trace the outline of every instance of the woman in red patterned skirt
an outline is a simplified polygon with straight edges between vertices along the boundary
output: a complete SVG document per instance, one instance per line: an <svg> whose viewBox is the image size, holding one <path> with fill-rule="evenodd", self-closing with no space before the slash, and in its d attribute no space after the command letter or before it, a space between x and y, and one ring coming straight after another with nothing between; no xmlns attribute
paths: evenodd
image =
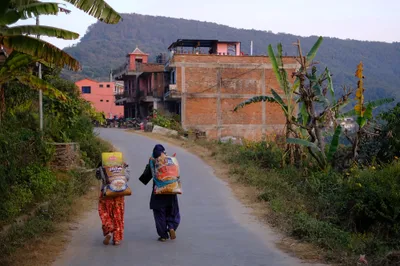
<svg viewBox="0 0 400 266"><path fill-rule="evenodd" d="M111 198L105 198L100 195L98 209L102 224L103 235L105 236L103 243L107 246L110 242L113 236L113 244L118 246L123 239L124 227L124 208L125 202L123 196L119 197Z"/></svg>
<svg viewBox="0 0 400 266"><path fill-rule="evenodd" d="M105 178L101 178L100 170L105 174L103 168L99 167L96 174L97 178L102 180L102 186L100 195L99 200L98 208L99 214L102 224L102 228L104 237L103 244L108 245L112 239L114 245L119 245L123 239L124 227L124 211L125 203L124 196L117 197L111 198L106 198L102 196L103 192L106 182ZM129 180L129 176L127 173L127 177ZM126 163L124 167L127 167Z"/></svg>

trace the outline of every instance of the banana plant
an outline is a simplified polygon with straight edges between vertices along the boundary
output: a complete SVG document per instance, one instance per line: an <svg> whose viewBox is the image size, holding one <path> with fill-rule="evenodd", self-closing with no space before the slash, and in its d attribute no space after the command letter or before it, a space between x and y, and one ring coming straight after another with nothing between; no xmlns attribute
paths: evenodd
<svg viewBox="0 0 400 266"><path fill-rule="evenodd" d="M24 26L10 26L16 22L41 15L56 15L61 11L58 3L43 2L35 0L2 0L0 4L0 45L9 49L15 50L42 59L51 64L57 67L67 67L72 70L79 70L80 66L79 62L63 51L52 44L27 35L41 35L51 37L55 37L70 40L79 38L79 34L62 29L46 26L22 25ZM112 24L120 22L121 16L111 8L108 4L101 0L65 0L73 5L104 22Z"/></svg>
<svg viewBox="0 0 400 266"><path fill-rule="evenodd" d="M325 169L330 161L331 162L332 162L334 154L335 154L339 146L339 142L340 136L342 132L342 128L339 124L335 129L331 142L330 141L329 147L327 151L323 150L315 143L307 140L295 138L288 138L287 141L289 143L295 144L307 147L312 150L313 154L315 154L314 158L315 158L318 164L321 169Z"/></svg>
<svg viewBox="0 0 400 266"><path fill-rule="evenodd" d="M364 100L363 71L363 66L361 62L357 67L356 76L358 79L356 94L356 104L353 110L346 113L340 113L340 109L347 104L348 104L351 91L348 91L343 97L338 100L333 100L331 103L326 99L321 98L320 89L314 84L323 83L315 80L314 69L311 75L305 75L309 79L311 85L308 89L313 88L317 102L322 102L326 109L318 115L314 116L315 125L309 128L310 141L289 138L287 141L290 143L294 143L307 146L310 152L316 160L321 168L326 168L331 161L332 163L333 156L337 149L339 142L339 138L342 132L340 125L337 125L331 142L327 153L325 147L320 141L318 137L318 133L319 129L318 122L320 123L324 115L334 112L332 116L334 122L336 118L343 118L353 116L355 116L358 126L358 131L353 139L346 135L346 137L352 142L352 152L351 156L352 160L356 160L359 147L359 142L362 137L366 133L363 129L367 122L373 119L373 110L379 106L393 101L395 99L382 99L366 103ZM328 79L328 89L331 85L331 79ZM301 98L306 99L303 95ZM304 89L307 92L307 88Z"/></svg>
<svg viewBox="0 0 400 266"><path fill-rule="evenodd" d="M51 98L55 98L64 103L67 99L66 95L62 92L55 88L50 84L44 80L39 78L35 75L34 75L32 70L35 66L36 62L40 62L45 64L47 63L40 60L36 60L29 55L13 51L10 56L7 57L5 61L0 68L0 84L4 84L8 83L12 81L16 81L33 89L38 90L42 90L44 94ZM0 86L0 120L2 119L6 111L4 86Z"/></svg>
<svg viewBox="0 0 400 266"><path fill-rule="evenodd" d="M49 83L44 80L39 78L33 74L31 68L38 61L26 54L20 53L14 51L6 60L0 69L0 84L2 84L15 80L19 81L22 84L27 85L34 89L43 91L45 95L53 96L61 100L66 100L65 94L55 88Z"/></svg>
<svg viewBox="0 0 400 266"><path fill-rule="evenodd" d="M0 3L0 51L4 54L7 59L0 67L0 71L3 75L0 79L0 118L4 113L5 104L4 97L4 89L2 85L9 80L15 79L24 84L28 83L31 87L43 89L46 92L52 92L56 94L55 96L63 98L63 96L48 84L29 74L19 70L25 63L28 64L28 57L24 57L20 53L30 56L38 61L45 62L52 67L66 67L72 70L76 71L81 68L79 62L68 54L55 46L45 41L30 36L33 35L39 35L51 37L55 37L70 40L77 39L79 35L73 32L53 27L45 26L29 25L11 26L19 21L42 15L55 15L66 10L60 7L59 3L49 2L43 2L36 0L2 0ZM65 0L83 11L105 23L113 24L117 23L121 20L121 16L115 11L103 0ZM19 52L16 55L8 60L8 56L14 52Z"/></svg>
<svg viewBox="0 0 400 266"><path fill-rule="evenodd" d="M299 96L297 101L300 105L299 117L296 124L307 138L306 139L292 138L287 138L288 143L300 145L307 147L308 151L322 169L325 169L336 151L339 144L339 140L342 130L341 126L336 124L336 118L341 108L347 104L351 91L346 90L342 98L336 99L331 73L328 68L325 68L322 74L318 74L316 63L313 61L324 38L320 37L312 47L307 56L303 56L301 46L299 41L295 44L298 48L298 61L301 66L298 71L293 75L296 77L295 83L295 87ZM333 123L334 131L332 140L326 153L326 148L323 128L332 123Z"/></svg>
<svg viewBox="0 0 400 266"><path fill-rule="evenodd" d="M278 104L281 108L285 116L286 120L285 134L287 138L291 136L298 136L298 132L294 129L293 125L295 120L294 113L296 109L296 105L295 92L293 85L289 81L288 75L284 67L283 60L282 44L277 44L277 51L276 56L271 44L268 47L268 54L270 58L272 66L273 71L278 82L280 88L283 93L283 98L273 89L271 88L271 96L261 95L263 96L256 96L242 102L234 108L235 113L236 112L247 105L260 102L267 102L274 103ZM285 154L290 153L290 160L292 164L295 162L293 147L294 146L288 145Z"/></svg>

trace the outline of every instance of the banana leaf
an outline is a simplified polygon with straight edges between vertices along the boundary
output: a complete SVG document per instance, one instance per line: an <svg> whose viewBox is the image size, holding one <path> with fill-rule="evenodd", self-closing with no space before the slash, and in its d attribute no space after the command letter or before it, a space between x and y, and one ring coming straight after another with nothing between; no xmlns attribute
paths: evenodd
<svg viewBox="0 0 400 266"><path fill-rule="evenodd" d="M0 31L3 35L26 35L24 34L33 35L37 35L60 38L67 40L73 40L79 38L79 34L70 31L57 28L48 26L47 26L22 25L24 26L17 26L8 28Z"/></svg>
<svg viewBox="0 0 400 266"><path fill-rule="evenodd" d="M267 96L256 96L244 101L239 104L234 108L234 112L235 112L244 107L247 105L260 102L266 102L277 103L277 102L273 97Z"/></svg>

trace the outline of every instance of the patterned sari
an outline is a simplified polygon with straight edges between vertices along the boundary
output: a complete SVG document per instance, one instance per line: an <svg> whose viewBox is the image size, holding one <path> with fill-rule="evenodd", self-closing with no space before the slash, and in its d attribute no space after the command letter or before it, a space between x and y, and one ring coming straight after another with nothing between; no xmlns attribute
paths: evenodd
<svg viewBox="0 0 400 266"><path fill-rule="evenodd" d="M114 244L119 242L123 240L124 226L124 207L125 203L124 201L124 197L104 198L100 195L99 201L98 208L99 213L102 224L103 235L105 236L112 233Z"/></svg>

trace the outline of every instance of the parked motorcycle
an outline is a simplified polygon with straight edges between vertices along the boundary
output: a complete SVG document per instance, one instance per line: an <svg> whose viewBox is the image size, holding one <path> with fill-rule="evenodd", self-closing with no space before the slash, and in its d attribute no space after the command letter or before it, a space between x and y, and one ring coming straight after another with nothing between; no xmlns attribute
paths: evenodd
<svg viewBox="0 0 400 266"><path fill-rule="evenodd" d="M127 128L131 128L137 130L141 129L140 128L140 124L139 121L135 118L131 118L133 119L127 119L126 126Z"/></svg>

